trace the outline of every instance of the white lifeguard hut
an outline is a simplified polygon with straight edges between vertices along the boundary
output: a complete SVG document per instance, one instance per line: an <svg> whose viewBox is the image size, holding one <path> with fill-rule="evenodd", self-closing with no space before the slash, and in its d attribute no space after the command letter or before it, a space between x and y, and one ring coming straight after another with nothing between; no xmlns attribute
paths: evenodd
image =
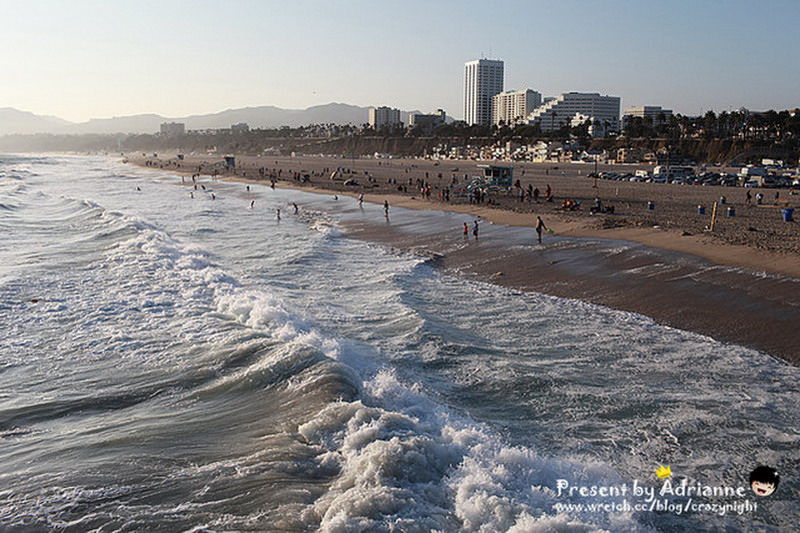
<svg viewBox="0 0 800 533"><path fill-rule="evenodd" d="M512 186L513 182L513 167L494 165L478 165L478 168L483 169L483 176L484 180L488 185L506 188Z"/></svg>

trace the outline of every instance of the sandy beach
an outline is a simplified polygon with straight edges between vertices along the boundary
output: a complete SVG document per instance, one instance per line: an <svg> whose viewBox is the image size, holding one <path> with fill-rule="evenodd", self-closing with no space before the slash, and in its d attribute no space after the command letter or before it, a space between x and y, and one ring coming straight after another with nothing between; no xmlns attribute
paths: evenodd
<svg viewBox="0 0 800 533"><path fill-rule="evenodd" d="M237 156L237 169L226 169L218 163L222 157L206 156L186 156L181 162L173 154L154 157L127 156L130 162L144 166L147 160L155 167L184 173L209 175L214 171L227 178L268 182L269 178L259 176L258 169L266 169L267 174L281 172L275 183L280 187L301 187L308 190L331 191L356 197L363 193L365 201L417 209L438 209L472 214L497 224L535 227L537 216L542 216L549 228L564 236L621 239L663 249L696 255L717 263L800 277L800 228L796 222L783 222L781 209L786 207L800 208L800 196L785 189L764 189L765 199L761 206L745 204L746 189L738 187L698 186L595 180L587 177L595 166L586 164L514 163L514 180L519 179L524 190L530 185L541 190L540 202L522 202L515 196L496 198L496 205L470 205L466 198L453 198L448 202L439 200L438 193L455 178L462 184L465 176L479 175L486 162L466 161L436 161L417 159L372 159L317 157L271 157ZM615 209L614 214L591 214L589 208L596 197ZM424 199L415 185L417 179L432 184L432 199ZM647 167L631 165L599 166L598 170L628 172ZM581 202L581 209L567 212L560 209L564 199ZM718 203L718 214L713 232L708 231L714 202ZM309 176L310 182L302 184L293 178L294 173ZM551 186L554 202L543 201L547 185ZM337 180L329 180L330 172L343 168ZM360 185L348 186L343 183L349 178L358 181ZM698 215L698 205L705 206L706 215ZM735 216L727 216L728 207L733 208ZM399 185L405 185L407 192L398 192ZM653 202L654 210L648 210L648 202ZM499 165L512 165L505 162L495 162ZM397 185L386 183L396 179ZM726 204L719 204L724 195ZM775 192L780 194L776 203Z"/></svg>
<svg viewBox="0 0 800 533"><path fill-rule="evenodd" d="M462 227L421 229L410 224L353 223L346 228L353 236L403 249L431 254L443 268L512 288L578 299L650 316L658 322L756 348L797 364L800 360L800 343L794 334L800 325L800 303L794 295L800 294L800 230L795 222L783 222L780 208L800 206L800 197L781 189L776 203L773 190L766 189L762 206L746 205L744 188L710 187L595 180L587 177L594 165L514 163L514 176L526 190L529 184L541 190L540 203L523 201L514 196L497 198L495 205L473 205L464 198L439 200L439 192L454 180L463 182L465 176L479 175L481 162L313 157L237 157L237 169L224 169L213 156L187 156L182 160L161 153L159 159L127 156L129 163L190 175L199 173L204 180L213 174L230 179L267 183L274 179L278 188L295 188L354 197L364 194L364 202L416 209L450 211L504 226L533 228L539 215L557 237L571 237L601 243L593 247L564 250L547 246L553 235L545 234L543 248L521 252L481 241L480 246L459 246ZM601 251L619 240L644 245L618 257ZM614 214L591 214L588 209L596 197L614 208ZM724 196L713 232L703 231L711 222L712 205ZM560 208L564 199L581 202L581 210L564 212ZM416 180L431 183L431 199L421 196ZM552 188L553 202L542 202L547 185ZM706 215L698 215L697 205L705 205ZM727 207L733 207L736 216L727 217ZM358 181L358 185L344 185L347 179ZM615 167L631 173L636 167ZM535 243L536 233L530 228L530 240ZM338 169L336 181L329 176ZM306 175L311 183L301 182Z"/></svg>

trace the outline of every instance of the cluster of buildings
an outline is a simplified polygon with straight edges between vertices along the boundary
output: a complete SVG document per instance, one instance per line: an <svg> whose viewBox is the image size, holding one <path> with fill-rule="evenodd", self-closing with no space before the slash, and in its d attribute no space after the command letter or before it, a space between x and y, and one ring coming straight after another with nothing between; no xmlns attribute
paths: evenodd
<svg viewBox="0 0 800 533"><path fill-rule="evenodd" d="M369 126L377 131L383 128L402 128L404 124L401 117L401 110L384 106L380 106L369 110ZM434 113L428 114L408 114L408 129L416 129L425 134L430 134L438 127L446 123L446 114L443 110L439 109Z"/></svg>
<svg viewBox="0 0 800 533"><path fill-rule="evenodd" d="M466 63L464 74L464 118L468 125L538 125L543 132L555 131L565 126L573 127L588 123L590 135L601 136L610 131L618 131L621 126L620 97L594 93L567 92L554 97L543 98L540 93L532 89L504 91L504 62L500 60L478 59ZM655 120L667 120L672 111L655 106L640 106L626 109L624 116L651 117Z"/></svg>
<svg viewBox="0 0 800 533"><path fill-rule="evenodd" d="M624 113L620 114L620 97L596 93L566 92L554 97L543 97L541 93L529 88L522 90L504 90L504 61L495 59L477 59L464 64L464 121L467 125L496 126L538 125L542 132L552 132L566 126L575 127L586 124L590 136L598 137L627 128L629 121L639 117L655 127L670 120L673 111L657 106L642 106L626 108ZM405 124L400 109L382 106L369 109L368 124L376 131L387 130L395 132L406 127L422 134L430 134L447 122L446 112L441 109L429 114L409 113ZM186 133L185 124L170 122L161 124L161 135L167 137L179 136ZM230 127L229 133L246 133L249 129L247 124L237 124Z"/></svg>
<svg viewBox="0 0 800 533"><path fill-rule="evenodd" d="M230 128L214 128L195 130L186 130L185 123L171 122L165 122L160 125L160 136L169 138L174 137L179 137L184 135L188 132L208 135L221 134L244 134L250 131L249 125L245 123L232 124Z"/></svg>
<svg viewBox="0 0 800 533"><path fill-rule="evenodd" d="M645 163L654 165L665 164L675 159L666 149L646 150L639 148L622 148L610 150L590 150L577 141L564 142L541 140L528 144L511 141L499 141L491 145L458 145L443 143L433 148L428 156L432 159L457 159L523 161L539 163L585 163L616 164Z"/></svg>
<svg viewBox="0 0 800 533"><path fill-rule="evenodd" d="M542 132L551 132L566 126L574 127L587 124L589 134L596 137L625 128L628 120L637 117L650 120L653 125L668 121L673 111L656 106L630 107L620 114L620 97L596 93L566 92L554 97L543 98L539 92L529 88L522 90L504 90L504 61L492 59L478 59L465 63L464 76L464 121L467 125L496 126L538 125ZM400 110L387 107L380 107L370 110L369 125L375 129L403 126ZM423 132L429 132L445 122L445 111L439 110L433 115L408 115L408 128L422 127Z"/></svg>

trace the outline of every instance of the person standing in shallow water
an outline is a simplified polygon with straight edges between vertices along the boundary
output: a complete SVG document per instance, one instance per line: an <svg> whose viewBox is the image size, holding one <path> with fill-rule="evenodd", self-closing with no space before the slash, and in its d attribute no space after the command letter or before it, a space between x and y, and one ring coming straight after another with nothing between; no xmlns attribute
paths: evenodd
<svg viewBox="0 0 800 533"><path fill-rule="evenodd" d="M473 230L473 234L476 241L478 240L479 229L478 222L476 219L474 222Z"/></svg>
<svg viewBox="0 0 800 533"><path fill-rule="evenodd" d="M464 222L463 225L463 235L465 240L468 240L468 226L466 222Z"/></svg>
<svg viewBox="0 0 800 533"><path fill-rule="evenodd" d="M537 217L537 221L536 230L538 238L538 243L541 244L542 242L542 231L547 229L541 217Z"/></svg>

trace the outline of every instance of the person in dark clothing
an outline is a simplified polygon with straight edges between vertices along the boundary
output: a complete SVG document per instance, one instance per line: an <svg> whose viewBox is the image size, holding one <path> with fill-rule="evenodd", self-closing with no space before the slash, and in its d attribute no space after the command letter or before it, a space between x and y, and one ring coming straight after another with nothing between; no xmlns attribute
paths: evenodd
<svg viewBox="0 0 800 533"><path fill-rule="evenodd" d="M538 243L541 244L542 242L542 234L543 230L547 230L546 226L541 218L542 217L537 217L537 221L536 230L538 238Z"/></svg>

